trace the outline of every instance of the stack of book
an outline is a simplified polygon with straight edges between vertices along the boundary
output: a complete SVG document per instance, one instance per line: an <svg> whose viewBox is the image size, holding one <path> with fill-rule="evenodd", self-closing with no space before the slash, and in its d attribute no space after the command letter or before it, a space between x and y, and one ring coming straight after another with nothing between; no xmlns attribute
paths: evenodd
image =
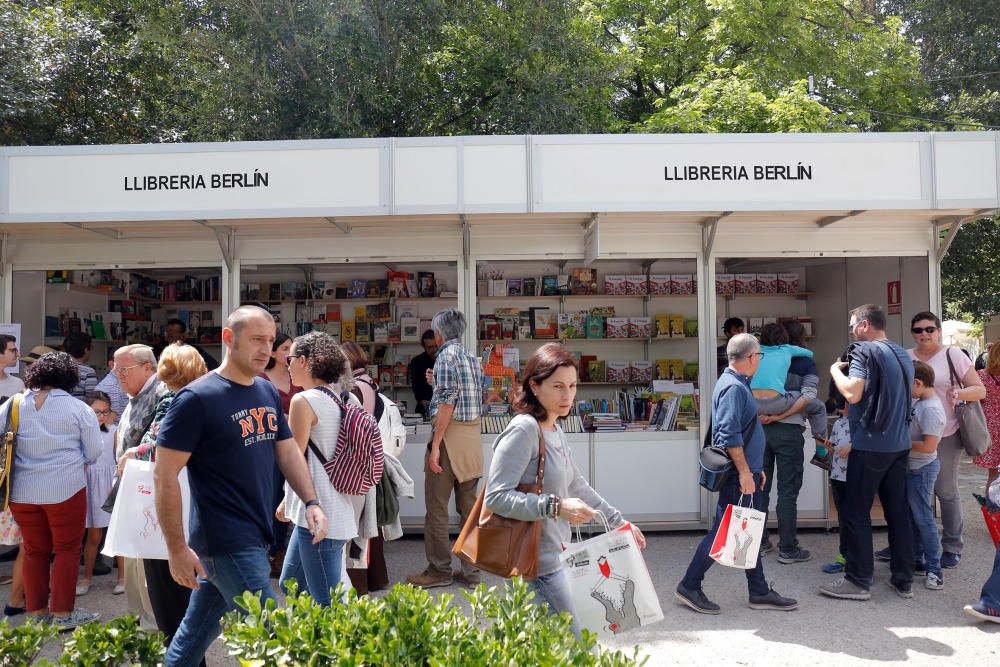
<svg viewBox="0 0 1000 667"><path fill-rule="evenodd" d="M618 413L610 412L596 412L586 415L584 422L586 430L599 433L606 432L621 432L626 430L624 424Z"/></svg>
<svg viewBox="0 0 1000 667"><path fill-rule="evenodd" d="M661 399L656 402L649 420L649 427L651 430L668 431L676 430L677 420L681 401L681 397L677 396Z"/></svg>
<svg viewBox="0 0 1000 667"><path fill-rule="evenodd" d="M488 403L484 405L482 420L482 433L489 434L498 434L502 433L511 420L510 407L509 403Z"/></svg>

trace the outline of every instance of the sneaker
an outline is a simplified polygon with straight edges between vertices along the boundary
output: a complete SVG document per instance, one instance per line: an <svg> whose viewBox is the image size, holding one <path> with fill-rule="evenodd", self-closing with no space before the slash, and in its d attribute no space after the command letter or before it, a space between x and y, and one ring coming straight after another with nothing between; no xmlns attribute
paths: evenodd
<svg viewBox="0 0 1000 667"><path fill-rule="evenodd" d="M757 610L769 610L790 611L798 608L798 602L793 599L784 597L778 594L773 588L773 583L766 595L751 595L749 599L749 608Z"/></svg>
<svg viewBox="0 0 1000 667"><path fill-rule="evenodd" d="M884 548L884 549L874 552L874 559L879 561L886 562L891 561L891 552L889 547Z"/></svg>
<svg viewBox="0 0 1000 667"><path fill-rule="evenodd" d="M963 610L970 615L980 620L995 623L1000 623L1000 609L988 606L981 601L977 602L978 603L963 606Z"/></svg>
<svg viewBox="0 0 1000 667"><path fill-rule="evenodd" d="M916 575L923 576L928 574L927 566L925 561L917 560L914 566L914 572Z"/></svg>
<svg viewBox="0 0 1000 667"><path fill-rule="evenodd" d="M865 601L871 598L870 590L854 583L844 578L842 578L828 584L825 584L819 587L819 592L824 595L835 598Z"/></svg>
<svg viewBox="0 0 1000 667"><path fill-rule="evenodd" d="M408 583L421 588L429 588L449 586L453 584L453 580L451 576L445 575L436 575L428 571L421 572L423 573L408 576L406 580Z"/></svg>
<svg viewBox="0 0 1000 667"><path fill-rule="evenodd" d="M775 547L774 543L769 539L764 542L762 542L759 553L762 555L770 553L774 551Z"/></svg>
<svg viewBox="0 0 1000 667"><path fill-rule="evenodd" d="M780 563L787 564L805 562L811 559L811 554L808 550L798 547L794 551L788 552L780 552L776 560Z"/></svg>
<svg viewBox="0 0 1000 667"><path fill-rule="evenodd" d="M939 590L943 589L943 579L940 573L928 572L926 575L925 585L927 589L934 590Z"/></svg>
<svg viewBox="0 0 1000 667"><path fill-rule="evenodd" d="M85 595L89 592L90 588L90 582L82 582L77 584L75 591L76 596L81 596Z"/></svg>
<svg viewBox="0 0 1000 667"><path fill-rule="evenodd" d="M60 631L68 631L80 626L91 623L100 618L100 614L96 612L89 612L77 609L70 613L68 617L52 617L51 624Z"/></svg>
<svg viewBox="0 0 1000 667"><path fill-rule="evenodd" d="M467 577L461 570L457 570L452 573L453 579L461 585L470 588L475 588L481 583L479 576Z"/></svg>
<svg viewBox="0 0 1000 667"><path fill-rule="evenodd" d="M833 574L840 573L844 572L846 564L844 561L839 560L835 560L831 562L824 564L821 568L824 573L829 574Z"/></svg>
<svg viewBox="0 0 1000 667"><path fill-rule="evenodd" d="M898 585L889 580L888 585L899 597L906 599L911 599L915 597L911 585Z"/></svg>
<svg viewBox="0 0 1000 667"><path fill-rule="evenodd" d="M950 569L957 567L961 559L961 554L946 551L942 553L941 560L941 568Z"/></svg>
<svg viewBox="0 0 1000 667"><path fill-rule="evenodd" d="M126 593L126 588L124 583L116 583L112 590L112 595L120 595Z"/></svg>
<svg viewBox="0 0 1000 667"><path fill-rule="evenodd" d="M816 451L810 460L809 463L825 471L831 471L833 459L832 454L828 451L824 456L818 451Z"/></svg>
<svg viewBox="0 0 1000 667"><path fill-rule="evenodd" d="M682 583L677 586L675 593L675 599L698 613L715 615L721 613L721 608L707 598L701 589L687 589Z"/></svg>

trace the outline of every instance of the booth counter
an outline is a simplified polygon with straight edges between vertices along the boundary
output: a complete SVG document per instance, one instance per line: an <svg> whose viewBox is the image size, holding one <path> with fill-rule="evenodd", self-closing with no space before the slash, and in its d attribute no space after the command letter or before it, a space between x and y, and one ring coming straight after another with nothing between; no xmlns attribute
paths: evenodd
<svg viewBox="0 0 1000 667"><path fill-rule="evenodd" d="M171 313L197 313L219 325L225 313L245 300L247 285L371 278L387 271L433 271L442 285L432 298L391 299L389 309L421 319L454 304L469 316L466 344L474 350L481 341L477 318L499 308L549 307L560 315L610 305L625 318L673 314L698 325L685 337L565 341L571 349L606 362L682 360L696 376L700 417L691 430L569 434L575 458L590 482L627 516L653 529L707 526L712 502L697 484L696 460L715 382L720 320L732 315L755 321L792 316L810 322L822 398L826 398L827 368L847 344L848 309L866 301L887 306L890 336L909 346L908 317L921 309L940 311L940 261L962 223L1000 209L1000 136L971 132L942 134L525 136L0 149L0 250L3 320L21 324L22 349L44 341L53 308L65 308L65 297L46 285L46 271L116 270L166 283L188 277L218 280L219 295L208 304L158 298L152 317L154 329ZM585 267L607 274L689 274L698 282L693 295L498 297L480 292L480 281L491 271L513 277L558 274ZM796 273L802 282L795 294L717 294L719 275ZM428 435L423 427L411 437L403 461L416 483L418 498L403 503L404 524L418 530L422 522L423 454ZM824 474L809 465L798 508L803 522L826 526L831 518ZM301 305L349 315L361 302L321 295L299 299L282 295L266 304L285 323L297 324ZM580 399L601 400L627 383L582 383ZM415 342L387 345L387 364L420 352ZM394 378L387 388L400 400L414 400L407 382ZM526 356L544 340L505 340ZM482 436L487 461L494 435Z"/></svg>

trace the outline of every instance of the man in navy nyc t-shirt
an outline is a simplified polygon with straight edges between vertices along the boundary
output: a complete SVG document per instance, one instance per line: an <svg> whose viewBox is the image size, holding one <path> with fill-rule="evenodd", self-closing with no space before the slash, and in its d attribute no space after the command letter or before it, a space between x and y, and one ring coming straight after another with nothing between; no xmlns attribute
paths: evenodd
<svg viewBox="0 0 1000 667"><path fill-rule="evenodd" d="M319 504L306 463L287 425L276 389L271 383L257 378L268 362L277 331L272 316L260 307L244 306L231 313L222 334L227 354L220 368L194 382L177 394L158 431L155 473L157 513L168 548L170 574L176 582L194 590L181 624L172 640L164 663L170 667L197 664L220 631L220 618L235 607L234 598L249 590L273 598L267 550L272 537L274 467L276 462L293 490L306 501L307 519L316 544L326 536L328 522ZM191 490L190 543L185 543L178 473L187 466Z"/></svg>

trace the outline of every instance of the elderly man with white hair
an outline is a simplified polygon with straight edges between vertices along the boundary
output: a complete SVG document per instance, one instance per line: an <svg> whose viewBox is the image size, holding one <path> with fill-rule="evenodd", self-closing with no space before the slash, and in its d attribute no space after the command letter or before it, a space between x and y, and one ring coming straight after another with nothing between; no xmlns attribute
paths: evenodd
<svg viewBox="0 0 1000 667"><path fill-rule="evenodd" d="M450 497L454 491L456 507L464 524L476 500L478 483L482 476L484 463L480 436L483 372L480 360L466 350L461 341L466 328L466 319L458 309L450 308L437 313L431 323L438 348L433 373L433 395L429 410L434 428L425 463L425 491L426 513L424 528L424 540L428 566L422 573L411 575L407 578L408 583L426 588L451 585L456 578L467 587L479 584L479 570L462 560L460 570L452 573L452 556L448 531L448 509Z"/></svg>
<svg viewBox="0 0 1000 667"><path fill-rule="evenodd" d="M730 475L719 490L714 525L699 545L683 579L676 588L675 599L701 614L719 614L720 606L708 599L701 588L704 577L714 561L709 554L727 506L738 504L743 495L750 495L753 507L763 510L760 494L767 479L763 470L765 439L757 414L757 404L750 387L750 380L758 370L763 353L756 338L746 333L733 336L727 344L728 365L716 384L712 399L712 446L725 448L739 475ZM755 568L746 570L749 593L749 606L754 609L789 611L797 608L797 601L780 595L768 585L763 572L762 559L758 558Z"/></svg>

